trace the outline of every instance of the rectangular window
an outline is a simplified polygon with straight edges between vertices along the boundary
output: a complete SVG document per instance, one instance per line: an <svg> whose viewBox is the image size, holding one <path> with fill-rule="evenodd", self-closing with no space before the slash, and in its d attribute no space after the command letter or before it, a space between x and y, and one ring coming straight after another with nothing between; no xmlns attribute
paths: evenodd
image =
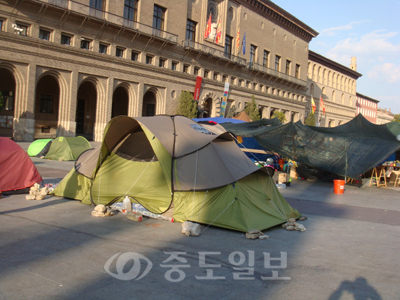
<svg viewBox="0 0 400 300"><path fill-rule="evenodd" d="M228 79L227 75L223 75L222 78L222 82L228 82L228 80L226 79Z"/></svg>
<svg viewBox="0 0 400 300"><path fill-rule="evenodd" d="M95 9L102 10L103 8L103 0L90 0L90 7Z"/></svg>
<svg viewBox="0 0 400 300"><path fill-rule="evenodd" d="M89 50L90 46L90 41L85 39L81 39L81 43L80 48L83 49Z"/></svg>
<svg viewBox="0 0 400 300"><path fill-rule="evenodd" d="M185 73L189 73L189 65L186 65L186 63L183 67L183 72Z"/></svg>
<svg viewBox="0 0 400 300"><path fill-rule="evenodd" d="M232 44L233 38L227 35L226 34L225 43L225 50L224 48L225 57L226 57L230 58L232 53Z"/></svg>
<svg viewBox="0 0 400 300"><path fill-rule="evenodd" d="M61 44L64 45L71 45L71 37L67 35L63 34L61 36Z"/></svg>
<svg viewBox="0 0 400 300"><path fill-rule="evenodd" d="M200 68L196 67L194 69L194 75L199 75L199 69Z"/></svg>
<svg viewBox="0 0 400 300"><path fill-rule="evenodd" d="M18 24L18 23L14 26L13 24L14 32L15 33L23 36L27 36L28 34L28 27L24 25Z"/></svg>
<svg viewBox="0 0 400 300"><path fill-rule="evenodd" d="M147 55L146 56L146 64L152 64L153 62L153 56Z"/></svg>
<svg viewBox="0 0 400 300"><path fill-rule="evenodd" d="M108 46L104 44L99 44L99 53L106 54L107 54Z"/></svg>
<svg viewBox="0 0 400 300"><path fill-rule="evenodd" d="M160 58L159 61L159 67L165 68L166 59Z"/></svg>
<svg viewBox="0 0 400 300"><path fill-rule="evenodd" d="M264 50L263 59L263 66L268 68L269 66L269 55L270 55L269 51Z"/></svg>
<svg viewBox="0 0 400 300"><path fill-rule="evenodd" d="M290 60L286 60L286 74L289 75L292 73L290 71L291 67L291 61Z"/></svg>
<svg viewBox="0 0 400 300"><path fill-rule="evenodd" d="M195 42L195 37L196 27L197 23L193 21L188 19L187 21L186 36L186 40L189 40Z"/></svg>
<svg viewBox="0 0 400 300"><path fill-rule="evenodd" d="M276 54L275 61L275 69L276 71L280 71L280 61L281 57L277 55Z"/></svg>
<svg viewBox="0 0 400 300"><path fill-rule="evenodd" d="M134 51L132 51L131 56L131 60L134 61L138 61L138 59L139 53Z"/></svg>
<svg viewBox="0 0 400 300"><path fill-rule="evenodd" d="M255 63L256 61L256 55L257 47L251 44L250 51L250 63Z"/></svg>
<svg viewBox="0 0 400 300"><path fill-rule="evenodd" d="M218 80L219 74L220 73L214 72L213 77L214 80Z"/></svg>
<svg viewBox="0 0 400 300"><path fill-rule="evenodd" d="M40 113L53 113L53 95L44 95L42 94L40 98Z"/></svg>
<svg viewBox="0 0 400 300"><path fill-rule="evenodd" d="M136 0L125 0L124 3L124 18L133 21L137 21L137 11L138 1Z"/></svg>
<svg viewBox="0 0 400 300"><path fill-rule="evenodd" d="M157 29L158 30L164 30L164 25L165 13L166 9L162 7L157 5L154 5L153 18L153 28Z"/></svg>
<svg viewBox="0 0 400 300"><path fill-rule="evenodd" d="M40 29L39 32L39 37L40 39L49 41L50 39L50 31L42 29Z"/></svg>
<svg viewBox="0 0 400 300"><path fill-rule="evenodd" d="M3 23L4 21L0 19L0 31L3 31Z"/></svg>
<svg viewBox="0 0 400 300"><path fill-rule="evenodd" d="M116 50L116 56L122 58L124 57L124 49L122 48L117 47Z"/></svg>
<svg viewBox="0 0 400 300"><path fill-rule="evenodd" d="M204 73L204 78L209 78L209 73L210 71L209 70L205 70Z"/></svg>
<svg viewBox="0 0 400 300"><path fill-rule="evenodd" d="M231 76L231 84L235 85L236 83L236 77Z"/></svg>
<svg viewBox="0 0 400 300"><path fill-rule="evenodd" d="M104 9L104 5L103 7L105 1L101 0L90 0L90 4L89 15L92 16L99 18L103 18L104 17L103 13Z"/></svg>
<svg viewBox="0 0 400 300"><path fill-rule="evenodd" d="M296 64L295 75L296 78L300 78L300 65L298 64Z"/></svg>
<svg viewBox="0 0 400 300"><path fill-rule="evenodd" d="M178 68L178 62L174 61L173 60L171 67L172 70L176 71Z"/></svg>

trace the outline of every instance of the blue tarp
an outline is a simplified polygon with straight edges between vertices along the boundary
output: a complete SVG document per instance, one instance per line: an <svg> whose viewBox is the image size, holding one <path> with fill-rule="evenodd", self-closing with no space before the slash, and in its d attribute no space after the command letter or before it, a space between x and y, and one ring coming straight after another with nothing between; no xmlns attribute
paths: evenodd
<svg viewBox="0 0 400 300"><path fill-rule="evenodd" d="M205 122L209 121L214 122L219 124L226 123L247 123L244 121L240 120L231 118L211 117L209 118L194 118L193 120L196 122ZM257 141L254 137L242 137L243 142L242 144L238 143L239 148L255 149L260 150L265 150ZM256 161L266 161L267 157L272 157L275 161L275 156L270 154L262 154L256 153L244 152L251 160Z"/></svg>

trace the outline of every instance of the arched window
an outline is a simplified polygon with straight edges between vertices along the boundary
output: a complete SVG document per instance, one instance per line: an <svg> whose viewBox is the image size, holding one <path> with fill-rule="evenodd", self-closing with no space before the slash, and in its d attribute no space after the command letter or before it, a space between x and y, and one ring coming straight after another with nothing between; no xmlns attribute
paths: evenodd
<svg viewBox="0 0 400 300"><path fill-rule="evenodd" d="M328 86L331 87L332 87L332 74L330 70L328 73Z"/></svg>
<svg viewBox="0 0 400 300"><path fill-rule="evenodd" d="M317 82L317 75L318 77L317 71L317 67L314 63L313 70L313 81L316 82Z"/></svg>

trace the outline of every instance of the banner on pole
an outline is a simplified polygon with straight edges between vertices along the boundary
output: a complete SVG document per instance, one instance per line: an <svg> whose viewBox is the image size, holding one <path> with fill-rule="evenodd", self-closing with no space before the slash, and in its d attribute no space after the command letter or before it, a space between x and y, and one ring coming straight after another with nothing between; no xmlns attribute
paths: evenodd
<svg viewBox="0 0 400 300"><path fill-rule="evenodd" d="M194 91L194 100L198 101L199 99L200 92L201 88L202 78L201 76L197 76L196 81L196 83Z"/></svg>
<svg viewBox="0 0 400 300"><path fill-rule="evenodd" d="M227 106L228 93L229 89L229 83L226 82L225 84L223 96L222 100L220 113L220 117L224 118L226 106Z"/></svg>

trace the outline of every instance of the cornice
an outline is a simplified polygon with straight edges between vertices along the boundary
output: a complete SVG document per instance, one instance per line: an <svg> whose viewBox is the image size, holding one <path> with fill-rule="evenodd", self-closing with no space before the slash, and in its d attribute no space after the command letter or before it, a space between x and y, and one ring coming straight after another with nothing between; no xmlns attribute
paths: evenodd
<svg viewBox="0 0 400 300"><path fill-rule="evenodd" d="M276 23L297 36L308 42L310 42L312 38L316 37L319 33L295 17L272 2L268 0L239 0L240 3L251 9L256 12L275 23Z"/></svg>
<svg viewBox="0 0 400 300"><path fill-rule="evenodd" d="M323 56L317 53L310 50L309 51L309 60L320 64L325 66L342 73L356 80L360 77L362 76L362 74L355 71L338 63Z"/></svg>
<svg viewBox="0 0 400 300"><path fill-rule="evenodd" d="M372 101L376 103L379 103L380 101L364 95L360 93L357 92L356 95L358 97L363 98L367 100Z"/></svg>

